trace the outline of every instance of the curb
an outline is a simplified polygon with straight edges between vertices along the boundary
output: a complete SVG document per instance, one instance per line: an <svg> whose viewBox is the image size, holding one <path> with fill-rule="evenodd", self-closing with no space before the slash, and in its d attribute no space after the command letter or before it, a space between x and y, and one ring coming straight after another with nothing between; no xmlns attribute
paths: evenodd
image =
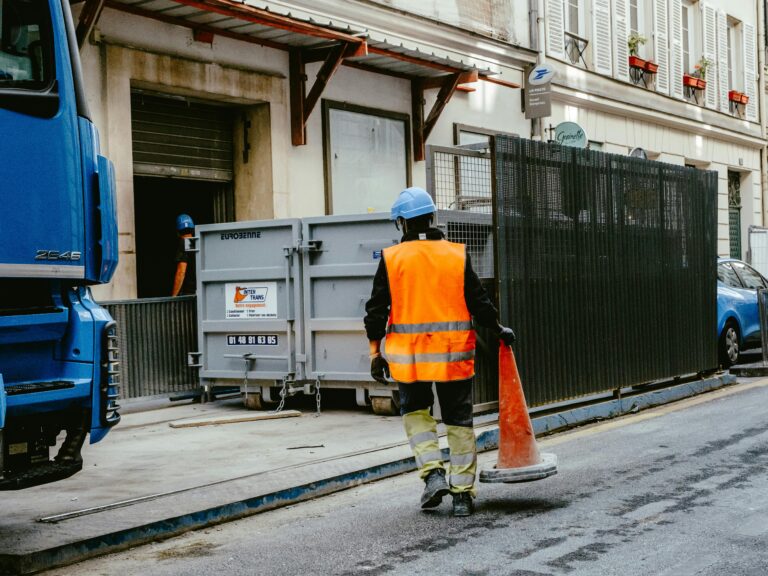
<svg viewBox="0 0 768 576"><path fill-rule="evenodd" d="M410 457L333 476L320 480L262 495L245 499L115 532L101 535L48 549L22 554L0 554L0 574L9 575L27 574L81 561L93 557L115 552L161 539L169 538L180 534L316 498L360 485L416 470L414 459ZM737 383L735 376L725 374L616 399L531 418L536 435L546 434L599 420L603 420L680 400ZM477 451L490 451L498 448L499 430L496 428L479 433L477 437Z"/></svg>
<svg viewBox="0 0 768 576"><path fill-rule="evenodd" d="M731 367L730 373L736 376L747 377L764 377L768 376L768 365L763 364L761 361L757 363L747 364Z"/></svg>

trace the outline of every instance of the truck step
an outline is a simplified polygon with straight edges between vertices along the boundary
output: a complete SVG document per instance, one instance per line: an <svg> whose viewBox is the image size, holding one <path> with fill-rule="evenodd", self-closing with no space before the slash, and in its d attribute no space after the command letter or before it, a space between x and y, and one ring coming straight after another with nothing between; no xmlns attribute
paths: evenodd
<svg viewBox="0 0 768 576"><path fill-rule="evenodd" d="M39 382L12 384L6 385L5 388L6 393L10 396L40 392L46 392L54 390L74 388L74 382L68 381L45 381L43 382Z"/></svg>
<svg viewBox="0 0 768 576"><path fill-rule="evenodd" d="M23 489L67 478L82 470L82 462L62 462L50 461L46 463L37 465L23 472L4 477L0 477L0 491L15 490Z"/></svg>

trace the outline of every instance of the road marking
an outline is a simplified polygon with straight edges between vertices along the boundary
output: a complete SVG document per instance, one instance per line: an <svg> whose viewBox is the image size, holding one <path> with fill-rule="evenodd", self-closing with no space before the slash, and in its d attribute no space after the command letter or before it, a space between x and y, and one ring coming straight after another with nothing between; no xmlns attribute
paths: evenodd
<svg viewBox="0 0 768 576"><path fill-rule="evenodd" d="M664 415L732 395L754 389L768 387L768 377L745 385L737 384L713 391L704 393L688 399L674 402L668 405L652 408L633 415L623 415L606 422L590 425L584 428L570 432L566 432L553 436L540 439L538 443L543 446L553 446L577 439L601 433L617 428L660 417Z"/></svg>

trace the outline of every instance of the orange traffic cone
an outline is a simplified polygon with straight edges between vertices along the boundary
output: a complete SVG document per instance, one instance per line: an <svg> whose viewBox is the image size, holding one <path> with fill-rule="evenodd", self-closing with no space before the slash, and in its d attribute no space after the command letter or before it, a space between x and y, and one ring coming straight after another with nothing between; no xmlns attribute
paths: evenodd
<svg viewBox="0 0 768 576"><path fill-rule="evenodd" d="M500 342L499 355L499 450L497 466L480 472L480 482L523 482L543 479L557 473L557 459L554 454L540 453L537 446L512 348Z"/></svg>

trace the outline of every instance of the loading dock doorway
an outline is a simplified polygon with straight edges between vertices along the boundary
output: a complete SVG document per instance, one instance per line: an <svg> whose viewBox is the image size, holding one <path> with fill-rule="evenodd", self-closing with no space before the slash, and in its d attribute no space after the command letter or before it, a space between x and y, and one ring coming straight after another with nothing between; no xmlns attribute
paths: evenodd
<svg viewBox="0 0 768 576"><path fill-rule="evenodd" d="M189 214L197 225L234 221L233 156L233 127L236 109L181 97L136 91L131 93L133 152L137 297L142 298L171 296L178 242L175 226L176 217L183 213Z"/></svg>

